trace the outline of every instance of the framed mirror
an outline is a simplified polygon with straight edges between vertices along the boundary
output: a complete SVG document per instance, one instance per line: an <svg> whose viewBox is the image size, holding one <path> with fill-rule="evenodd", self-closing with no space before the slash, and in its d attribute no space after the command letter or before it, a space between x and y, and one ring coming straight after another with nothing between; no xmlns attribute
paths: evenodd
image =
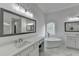
<svg viewBox="0 0 79 59"><path fill-rule="evenodd" d="M31 33L35 33L36 31L36 20L32 19L29 18L18 14L7 10L2 8L0 8L0 14L1 18L0 16L1 25L0 25L2 29L1 28L0 34L1 32L0 36L4 36L15 35L24 34Z"/></svg>
<svg viewBox="0 0 79 59"><path fill-rule="evenodd" d="M79 32L79 21L74 21L76 22L65 22L65 32Z"/></svg>

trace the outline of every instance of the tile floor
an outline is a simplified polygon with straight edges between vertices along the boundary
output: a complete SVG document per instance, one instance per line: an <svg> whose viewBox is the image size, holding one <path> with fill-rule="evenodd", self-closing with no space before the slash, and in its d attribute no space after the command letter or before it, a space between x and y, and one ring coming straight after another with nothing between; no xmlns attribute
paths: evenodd
<svg viewBox="0 0 79 59"><path fill-rule="evenodd" d="M70 49L72 48L67 48L63 46L59 46L61 47L53 48L46 48L45 51L41 51L40 57L41 56L79 56L79 50L77 49L72 49L74 48Z"/></svg>

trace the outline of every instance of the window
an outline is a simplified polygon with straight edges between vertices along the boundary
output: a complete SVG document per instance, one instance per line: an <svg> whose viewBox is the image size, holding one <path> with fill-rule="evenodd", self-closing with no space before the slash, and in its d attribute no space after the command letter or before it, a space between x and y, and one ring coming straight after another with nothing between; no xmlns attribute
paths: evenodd
<svg viewBox="0 0 79 59"><path fill-rule="evenodd" d="M50 35L55 35L55 23L51 22L53 23L48 23L47 26L47 33Z"/></svg>

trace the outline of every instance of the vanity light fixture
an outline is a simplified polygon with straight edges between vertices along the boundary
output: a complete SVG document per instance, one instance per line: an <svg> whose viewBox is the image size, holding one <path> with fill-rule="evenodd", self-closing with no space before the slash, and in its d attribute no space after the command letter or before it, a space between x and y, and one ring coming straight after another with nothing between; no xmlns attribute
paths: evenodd
<svg viewBox="0 0 79 59"><path fill-rule="evenodd" d="M34 23L29 23L26 25L34 25Z"/></svg>
<svg viewBox="0 0 79 59"><path fill-rule="evenodd" d="M4 21L4 25L9 26L11 25L9 24L5 22Z"/></svg>
<svg viewBox="0 0 79 59"><path fill-rule="evenodd" d="M26 15L30 17L33 17L33 14L30 12L28 11L24 13L26 14Z"/></svg>
<svg viewBox="0 0 79 59"><path fill-rule="evenodd" d="M29 10L25 11L27 10L17 4L13 4L12 6L14 10L15 9L17 11L18 11L24 14L29 17L33 18L34 17L32 12L27 11Z"/></svg>
<svg viewBox="0 0 79 59"><path fill-rule="evenodd" d="M18 5L19 4L14 4L12 5L13 9L15 9L17 11L24 13L25 13L25 9Z"/></svg>
<svg viewBox="0 0 79 59"><path fill-rule="evenodd" d="M69 16L68 21L79 21L79 17L70 17Z"/></svg>

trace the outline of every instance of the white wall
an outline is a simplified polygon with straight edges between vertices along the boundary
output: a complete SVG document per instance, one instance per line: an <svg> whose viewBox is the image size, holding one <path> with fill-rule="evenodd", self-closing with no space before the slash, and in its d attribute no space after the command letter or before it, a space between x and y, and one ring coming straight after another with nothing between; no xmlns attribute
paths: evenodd
<svg viewBox="0 0 79 59"><path fill-rule="evenodd" d="M37 26L37 30L36 30L36 33L32 33L32 34L22 34L22 35L14 35L14 36L0 37L0 44L4 44L5 42L7 42L21 38L29 39L30 37L32 38L33 37L33 38L37 36L44 36L45 35L45 26L44 26L44 15L41 11L35 4L27 4L25 5L25 8L30 8L30 10L32 10L32 12L34 13L34 16L37 22L37 25L36 26ZM15 11L15 10L12 9L12 4L0 4L0 7L3 8L13 11L14 12L21 14L21 13ZM0 53L3 53L4 52L5 53L6 51L4 52L5 49L7 49L6 47L2 51L0 51ZM28 6L28 7L27 6ZM5 44L6 45L6 44ZM9 48L9 47L8 48ZM0 50L1 50L1 49Z"/></svg>
<svg viewBox="0 0 79 59"><path fill-rule="evenodd" d="M74 6L76 7L73 7L59 11L47 14L46 19L45 17L46 21L45 24L46 22L46 24L50 22L55 22L56 26L56 35L55 36L57 37L64 38L64 21L68 19L66 19L69 15L69 17L78 16L79 16L79 6Z"/></svg>

